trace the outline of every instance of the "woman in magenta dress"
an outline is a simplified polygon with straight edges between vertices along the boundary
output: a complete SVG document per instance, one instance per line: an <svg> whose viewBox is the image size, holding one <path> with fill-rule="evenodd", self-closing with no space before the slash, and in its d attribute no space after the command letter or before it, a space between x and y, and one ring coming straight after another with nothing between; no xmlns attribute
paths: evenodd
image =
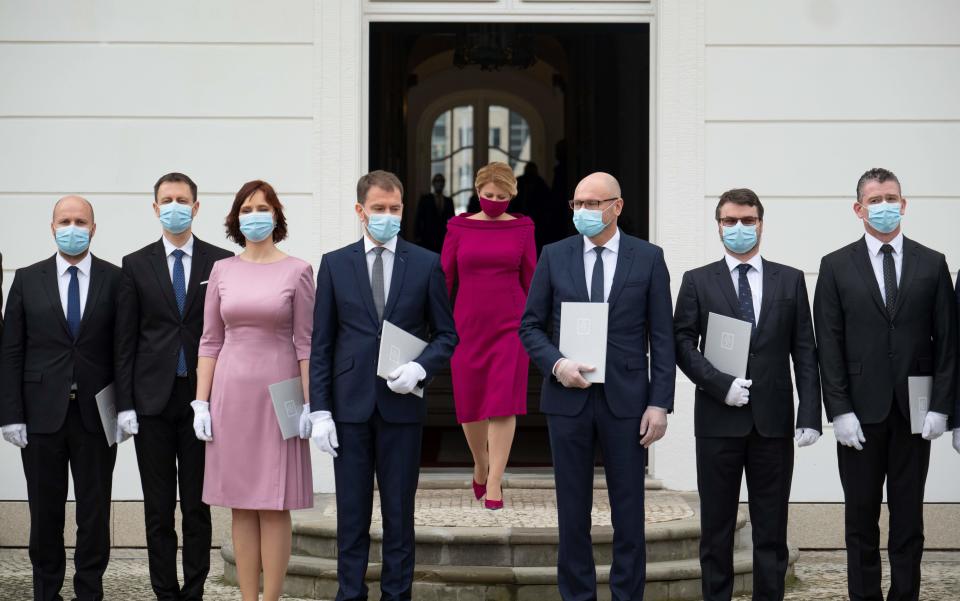
<svg viewBox="0 0 960 601"><path fill-rule="evenodd" d="M226 221L228 236L246 249L240 255L215 262L207 286L203 336L200 342L194 428L199 439L207 441L203 498L204 503L232 508L232 535L239 584L243 600L258 600L260 571L263 567L263 601L279 599L291 549L291 523L289 510L313 507L313 493L309 443L310 429L308 368L315 292L311 265L279 251L274 244L286 237L286 224L280 203L271 185L255 180L244 185L238 193ZM267 386L301 376L306 404L300 418L300 436L283 440Z"/></svg>
<svg viewBox="0 0 960 601"><path fill-rule="evenodd" d="M478 500L486 495L485 506L489 509L503 508L502 481L514 435L517 415L526 414L529 359L520 342L518 329L536 262L534 224L529 217L505 213L508 203L517 194L516 179L509 165L494 162L480 169L474 182L482 209L479 213L457 216L449 221L441 258L454 308L454 316L460 341L451 360L454 396L458 421L462 426L474 460L473 489Z"/></svg>

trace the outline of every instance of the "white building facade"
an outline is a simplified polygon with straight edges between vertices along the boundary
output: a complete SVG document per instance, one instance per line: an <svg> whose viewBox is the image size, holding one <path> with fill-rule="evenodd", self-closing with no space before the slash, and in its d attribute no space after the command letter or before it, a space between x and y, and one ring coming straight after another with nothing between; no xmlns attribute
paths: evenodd
<svg viewBox="0 0 960 601"><path fill-rule="evenodd" d="M323 253L356 240L361 235L353 208L356 178L368 168L368 26L376 22L650 23L650 148L649 175L649 239L664 248L676 292L682 272L722 256L712 212L721 192L732 187L751 187L766 206L763 256L804 270L812 297L820 257L863 234L851 209L857 177L868 168L883 165L899 175L908 204L904 234L945 253L953 273L960 267L960 180L956 176L960 150L960 4L952 0L799 0L787 3L758 0L462 0L456 1L292 0L276 3L235 0L153 3L112 0L0 0L0 235L5 293L16 270L55 252L48 226L53 201L67 193L81 193L95 205L97 229L92 252L113 262L161 235L151 209L153 181L167 171L183 171L198 181L201 209L194 230L201 239L225 245L222 222L234 194L243 182L260 177L273 183L286 207L290 236L283 249L316 265ZM673 489L696 489L692 384L680 375L668 433L651 454L650 473ZM827 425L821 442L797 452L792 500L798 503L842 502L832 430ZM945 436L934 443L927 489L928 503L960 503L959 459ZM0 446L0 501L23 502L27 493L18 450L5 443ZM142 496L132 443L121 446L114 477L114 498L137 501ZM333 490L332 463L314 450L315 484L319 492Z"/></svg>

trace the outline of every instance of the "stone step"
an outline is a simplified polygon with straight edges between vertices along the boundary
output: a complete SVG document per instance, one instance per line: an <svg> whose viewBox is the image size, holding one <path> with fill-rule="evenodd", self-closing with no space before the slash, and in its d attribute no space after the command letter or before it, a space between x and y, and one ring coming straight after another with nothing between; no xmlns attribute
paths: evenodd
<svg viewBox="0 0 960 601"><path fill-rule="evenodd" d="M507 567L483 566L427 565L417 562L412 598L425 601L484 599L492 601L561 601L556 584L556 568L551 566ZM671 561L647 562L647 582L644 599L648 601L670 601L699 599L701 570L697 558ZM283 590L288 595L315 599L334 599L337 591L336 560L318 557L292 556ZM734 594L748 593L752 585L752 550L740 549L734 555L735 579ZM380 564L371 563L366 574L370 601L379 601ZM597 565L598 600L609 599L609 565ZM221 551L224 562L224 577L229 582L236 582L235 562L232 547L226 544ZM789 576L798 555L796 549L791 549Z"/></svg>
<svg viewBox="0 0 960 601"><path fill-rule="evenodd" d="M555 566L558 548L558 531L554 528L495 527L452 527L416 526L416 559L418 564L439 566L462 565L504 567L520 567ZM649 563L698 558L700 532L699 517L695 516L688 519L646 524L647 555ZM299 515L293 523L293 553L299 555L331 559L336 559L336 520L327 516L309 519ZM593 526L592 533L594 556L598 564L609 564L612 560L613 529L608 526ZM375 526L371 530L370 562L378 562L381 556L382 530ZM743 535L743 528L746 522L746 513L742 510L738 515L735 543L737 549L748 547L751 541Z"/></svg>
<svg viewBox="0 0 960 601"><path fill-rule="evenodd" d="M417 489L423 490L450 489L471 489L472 481L472 473L468 470L458 469L438 469L422 469ZM554 489L555 485L552 471L540 469L509 471L503 477L502 487L510 489ZM606 481L602 470L598 470L594 478L594 490L607 489ZM657 479L646 477L645 482L645 490L663 490L663 483Z"/></svg>

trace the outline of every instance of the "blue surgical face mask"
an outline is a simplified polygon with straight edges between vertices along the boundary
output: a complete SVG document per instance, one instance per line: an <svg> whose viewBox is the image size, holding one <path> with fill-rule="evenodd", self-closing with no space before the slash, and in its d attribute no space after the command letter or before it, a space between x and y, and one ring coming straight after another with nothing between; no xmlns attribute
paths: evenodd
<svg viewBox="0 0 960 601"><path fill-rule="evenodd" d="M367 222L366 227L367 231L373 239L382 244L386 243L398 235L401 225L401 217L392 215L381 213L367 215Z"/></svg>
<svg viewBox="0 0 960 601"><path fill-rule="evenodd" d="M591 238L601 233L609 224L603 222L603 214L608 209L598 210L594 210L582 208L574 211L573 218L573 222L578 232L582 235Z"/></svg>
<svg viewBox="0 0 960 601"><path fill-rule="evenodd" d="M193 206L181 204L176 202L171 202L159 206L159 218L163 229L173 234L179 234L187 230L191 226L193 217Z"/></svg>
<svg viewBox="0 0 960 601"><path fill-rule="evenodd" d="M268 212L254 212L250 213L239 215L240 230L247 240L253 242L259 242L264 240L271 235L275 227L272 214Z"/></svg>
<svg viewBox="0 0 960 601"><path fill-rule="evenodd" d="M757 225L747 226L738 221L736 225L732 226L722 226L722 241L726 248L732 252L738 254L742 254L748 252L754 248L758 242Z"/></svg>
<svg viewBox="0 0 960 601"><path fill-rule="evenodd" d="M884 234L892 232L900 225L901 220L900 203L879 202L875 204L865 205L868 211L868 216L867 220L871 227L877 231Z"/></svg>
<svg viewBox="0 0 960 601"><path fill-rule="evenodd" d="M76 256L82 254L88 249L90 241L90 232L89 228L70 225L55 228L55 239L59 250L64 254L71 256Z"/></svg>

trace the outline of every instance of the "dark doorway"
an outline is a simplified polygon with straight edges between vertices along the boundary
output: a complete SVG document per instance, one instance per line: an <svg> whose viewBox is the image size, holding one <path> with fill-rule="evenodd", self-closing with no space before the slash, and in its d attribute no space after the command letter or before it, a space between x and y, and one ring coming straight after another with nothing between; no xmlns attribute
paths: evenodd
<svg viewBox="0 0 960 601"><path fill-rule="evenodd" d="M387 169L399 175L406 188L403 237L428 247L441 242L427 239L416 223L418 202L431 200L430 181L438 173L445 176L444 195L453 197L457 212L469 210L475 170L493 159L509 162L517 174L528 173L512 211L528 214L536 222L538 247L574 233L567 204L579 179L593 171L608 171L620 180L626 207L619 223L625 232L647 239L649 224L649 116L650 37L648 24L370 23L369 140L369 169ZM422 465L439 467L471 466L472 462L460 428L456 423L449 373L444 373L431 384L429 416L424 435ZM510 466L549 466L551 462L544 418L538 411L541 374L531 365L527 416L520 416Z"/></svg>

